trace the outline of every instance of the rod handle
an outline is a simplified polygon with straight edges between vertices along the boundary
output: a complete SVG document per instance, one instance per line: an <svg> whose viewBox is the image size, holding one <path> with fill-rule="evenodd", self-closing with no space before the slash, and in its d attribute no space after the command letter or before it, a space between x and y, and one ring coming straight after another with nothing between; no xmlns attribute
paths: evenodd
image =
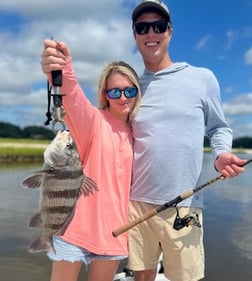
<svg viewBox="0 0 252 281"><path fill-rule="evenodd" d="M134 220L129 222L121 227L112 232L112 234L115 238L116 237L121 234L127 231L136 225L156 215L157 213L157 209L155 208L147 212L142 216L141 216Z"/></svg>
<svg viewBox="0 0 252 281"><path fill-rule="evenodd" d="M194 194L194 190L188 190L184 192L179 196L181 197L181 201L182 201L190 197Z"/></svg>

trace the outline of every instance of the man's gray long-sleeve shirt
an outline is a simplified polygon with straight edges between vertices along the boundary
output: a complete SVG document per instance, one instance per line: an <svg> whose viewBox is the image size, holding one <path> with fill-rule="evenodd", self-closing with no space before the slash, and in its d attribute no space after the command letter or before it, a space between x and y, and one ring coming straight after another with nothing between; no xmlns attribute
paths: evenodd
<svg viewBox="0 0 252 281"><path fill-rule="evenodd" d="M205 134L209 137L212 149L215 157L222 152L230 151L232 144L232 132L225 119L221 103L219 85L213 73L205 68L195 67L185 63L176 63L156 73L146 70L140 78L141 87L143 95L140 110L133 124L134 148L133 176L132 180L131 199L154 204L163 204L173 199L185 191L197 186L201 172L203 157L203 143ZM202 207L202 199L200 193L183 201L179 205Z"/></svg>

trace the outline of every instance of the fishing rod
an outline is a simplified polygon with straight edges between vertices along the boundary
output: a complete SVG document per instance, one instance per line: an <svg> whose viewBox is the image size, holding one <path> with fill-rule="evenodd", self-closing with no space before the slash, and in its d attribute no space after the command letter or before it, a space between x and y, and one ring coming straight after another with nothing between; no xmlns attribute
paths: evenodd
<svg viewBox="0 0 252 281"><path fill-rule="evenodd" d="M192 189L186 191L175 198L174 199L147 212L143 215L139 217L134 220L129 222L123 226L113 231L112 234L115 237L127 231L142 222L154 216L162 211L166 210L168 208L172 207L176 207L178 203L190 197L197 192L201 190L205 187L214 183L221 179L223 179L223 175L220 175L216 177L199 186ZM244 164L240 166L243 167L252 162L252 159L250 159ZM185 220L185 225L182 226L188 225ZM183 227L179 227L181 228L177 228L177 231L178 230Z"/></svg>

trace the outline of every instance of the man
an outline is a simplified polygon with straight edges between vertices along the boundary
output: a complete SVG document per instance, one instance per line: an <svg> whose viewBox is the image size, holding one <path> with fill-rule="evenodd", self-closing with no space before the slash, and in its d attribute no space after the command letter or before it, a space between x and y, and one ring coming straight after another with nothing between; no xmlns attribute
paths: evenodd
<svg viewBox="0 0 252 281"><path fill-rule="evenodd" d="M232 132L225 120L220 99L220 91L218 83L213 73L208 69L191 66L187 63L176 63L171 60L168 49L173 29L169 10L163 2L156 0L147 0L140 3L132 12L133 32L138 49L142 56L145 67L144 73L140 78L143 96L139 113L133 123L134 148L133 179L131 191L130 214L131 221L150 210L169 201L185 191L194 188L198 183L201 171L203 158L203 142L205 134L209 137L215 161L215 168L225 177L234 177L245 170L238 165L244 164L247 160L242 160L231 153L232 137ZM171 208L132 228L129 232L129 268L135 271L135 281L154 281L159 257L162 252L165 277L173 281L198 280L204 278L204 261L203 232L202 227L190 225L179 230L172 228L177 214L182 218L187 215L198 219L202 226L202 199L200 193L181 202L177 208Z"/></svg>

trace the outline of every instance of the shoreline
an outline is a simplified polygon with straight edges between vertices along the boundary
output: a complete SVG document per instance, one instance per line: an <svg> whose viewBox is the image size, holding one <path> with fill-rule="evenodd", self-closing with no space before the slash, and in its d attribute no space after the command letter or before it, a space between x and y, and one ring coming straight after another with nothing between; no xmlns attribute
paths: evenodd
<svg viewBox="0 0 252 281"><path fill-rule="evenodd" d="M0 164L9 164L16 163L20 164L25 163L40 163L44 161L43 155L44 151L49 144L49 142L47 143L42 142L44 143L34 142L36 143L28 142L12 142L2 141L4 142L0 142Z"/></svg>
<svg viewBox="0 0 252 281"><path fill-rule="evenodd" d="M252 149L240 148L233 148L232 151L232 153L236 154L239 153L252 154Z"/></svg>
<svg viewBox="0 0 252 281"><path fill-rule="evenodd" d="M9 164L14 163L12 164L33 163L43 163L44 159L43 160L43 155L0 155L0 164Z"/></svg>
<svg viewBox="0 0 252 281"><path fill-rule="evenodd" d="M9 154L5 153L1 154L0 152L0 164L4 164L17 163L19 164L24 163L43 163L44 159L43 152L38 152L31 154L25 154L21 152L16 151L16 153ZM234 148L233 150L232 148L232 153L237 154L245 154L252 155L252 149ZM34 148L44 149L47 146L43 145L39 146L40 145L32 145L33 149ZM204 149L204 153L211 153L208 149ZM17 144L19 145L15 147L17 148L18 147L23 148L22 144ZM28 145L24 146L26 147L26 148L31 146Z"/></svg>
<svg viewBox="0 0 252 281"><path fill-rule="evenodd" d="M44 161L43 153L50 143L50 141L46 142L26 142L2 141L0 144L0 163L3 164L19 163L17 164L26 163L40 163ZM231 153L238 154L245 154L252 155L252 149L248 148L233 148ZM204 153L211 153L211 149L208 147L204 147Z"/></svg>

